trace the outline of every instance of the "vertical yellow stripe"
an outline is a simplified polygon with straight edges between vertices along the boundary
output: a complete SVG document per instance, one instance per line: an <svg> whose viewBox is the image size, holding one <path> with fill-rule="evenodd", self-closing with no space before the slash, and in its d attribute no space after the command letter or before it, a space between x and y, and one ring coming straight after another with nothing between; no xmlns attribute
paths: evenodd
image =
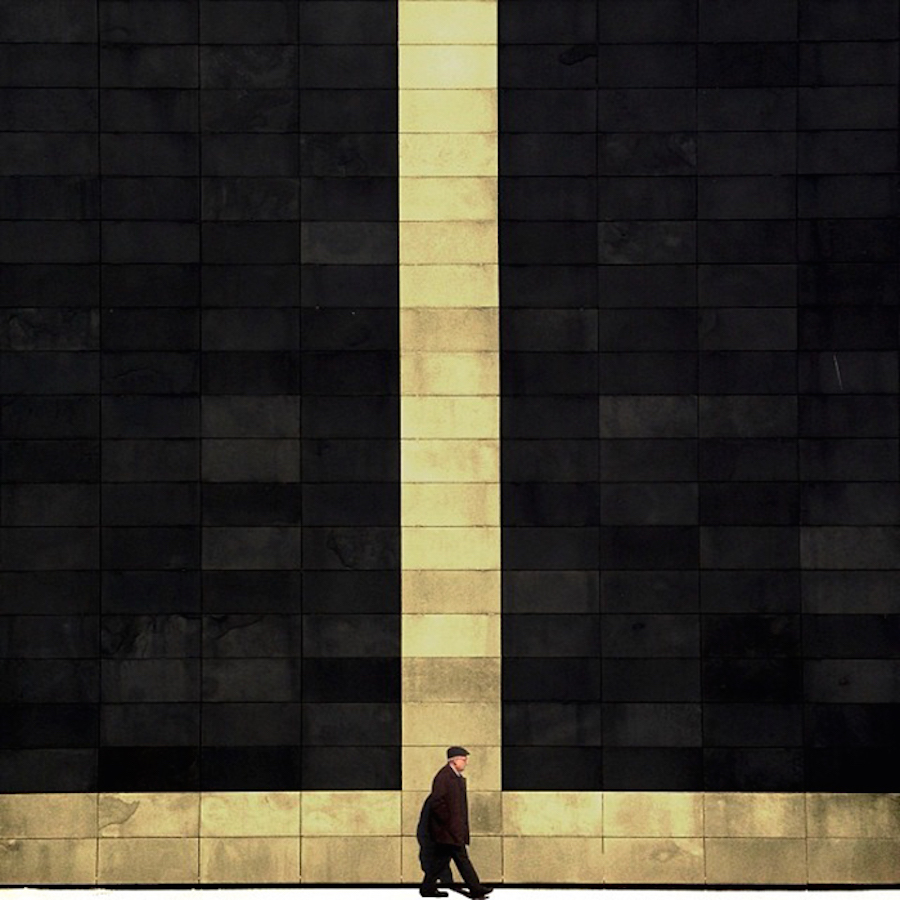
<svg viewBox="0 0 900 900"><path fill-rule="evenodd" d="M469 777L475 856L486 878L500 877L500 567L497 69L497 5L495 0L399 0L401 479L403 610L402 643L403 782L406 831L449 744L462 744L472 752ZM404 874L414 875L405 855Z"/></svg>

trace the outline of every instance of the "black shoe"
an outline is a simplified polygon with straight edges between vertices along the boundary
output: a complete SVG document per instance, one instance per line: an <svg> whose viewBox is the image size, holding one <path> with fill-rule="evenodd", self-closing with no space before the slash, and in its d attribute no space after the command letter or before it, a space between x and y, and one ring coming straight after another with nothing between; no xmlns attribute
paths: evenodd
<svg viewBox="0 0 900 900"><path fill-rule="evenodd" d="M479 900L483 900L485 896L493 891L492 887L483 886L477 891L472 894L473 898L479 898Z"/></svg>
<svg viewBox="0 0 900 900"><path fill-rule="evenodd" d="M439 890L429 891L424 891L420 890L420 897L439 898L445 898L449 896L448 893Z"/></svg>

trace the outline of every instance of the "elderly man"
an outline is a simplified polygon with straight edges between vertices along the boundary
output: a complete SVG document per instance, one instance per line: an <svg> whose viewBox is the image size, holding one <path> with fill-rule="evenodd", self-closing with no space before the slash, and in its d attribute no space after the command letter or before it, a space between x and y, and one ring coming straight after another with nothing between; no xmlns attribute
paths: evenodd
<svg viewBox="0 0 900 900"><path fill-rule="evenodd" d="M438 890L436 881L452 859L468 888L471 898L484 898L492 889L482 884L467 854L466 846L470 841L466 787L465 779L462 774L467 764L469 753L464 747L454 746L447 749L448 763L438 771L433 780L430 800L429 831L434 842L433 855L419 891L422 897L446 897L447 894Z"/></svg>

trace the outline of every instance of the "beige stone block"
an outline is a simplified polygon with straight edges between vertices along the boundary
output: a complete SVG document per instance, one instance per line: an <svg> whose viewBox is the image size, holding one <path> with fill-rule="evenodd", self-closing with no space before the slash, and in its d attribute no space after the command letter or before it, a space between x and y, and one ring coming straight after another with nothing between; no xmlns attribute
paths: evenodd
<svg viewBox="0 0 900 900"><path fill-rule="evenodd" d="M201 798L201 836L294 836L300 834L300 792L229 792L225 793L202 793Z"/></svg>
<svg viewBox="0 0 900 900"><path fill-rule="evenodd" d="M498 179L489 177L475 178L459 177L439 178L416 177L399 179L399 221L411 222L476 221L498 221Z"/></svg>
<svg viewBox="0 0 900 900"><path fill-rule="evenodd" d="M489 89L452 90L404 89L399 90L399 133L469 133L496 134L498 130L497 90Z"/></svg>
<svg viewBox="0 0 900 900"><path fill-rule="evenodd" d="M462 352L497 351L499 346L499 319L498 310L493 308L420 308L400 310L400 340L403 351Z"/></svg>
<svg viewBox="0 0 900 900"><path fill-rule="evenodd" d="M601 792L541 791L522 792L506 791L503 795L504 834L512 836L603 836L603 796Z"/></svg>
<svg viewBox="0 0 900 900"><path fill-rule="evenodd" d="M401 826L401 800L399 791L307 791L302 793L301 808L303 836L382 835L399 835Z"/></svg>
<svg viewBox="0 0 900 900"><path fill-rule="evenodd" d="M400 265L497 264L499 253L496 221L406 221L399 224L399 247Z"/></svg>
<svg viewBox="0 0 900 900"><path fill-rule="evenodd" d="M418 824L423 804L430 793L428 790L421 790L403 790L401 797L401 805L402 827L401 831L404 836L416 836Z"/></svg>
<svg viewBox="0 0 900 900"><path fill-rule="evenodd" d="M97 795L86 793L62 793L58 794L12 794L0 795L0 841L12 838L86 838L95 837L97 833ZM35 844L31 851L39 849Z"/></svg>
<svg viewBox="0 0 900 900"><path fill-rule="evenodd" d="M500 570L500 528L487 526L452 527L440 528L418 526L410 528L401 527L401 556L403 569L443 570ZM455 652L451 655L463 655Z"/></svg>
<svg viewBox="0 0 900 900"><path fill-rule="evenodd" d="M846 838L810 838L807 842L809 877L810 884L900 884L900 839Z"/></svg>
<svg viewBox="0 0 900 900"><path fill-rule="evenodd" d="M220 838L201 838L200 843L200 878L203 883L297 884L300 878L300 837L224 837Z"/></svg>
<svg viewBox="0 0 900 900"><path fill-rule="evenodd" d="M807 879L805 839L799 838L730 838L708 838L705 842L706 868L706 881L712 884L765 884L774 885L805 884Z"/></svg>
<svg viewBox="0 0 900 900"><path fill-rule="evenodd" d="M31 886L48 884L67 885L94 885L96 878L96 839L20 839L3 837L0 841L0 885L21 886Z"/></svg>
<svg viewBox="0 0 900 900"><path fill-rule="evenodd" d="M900 793L812 793L807 796L807 816L808 834L812 837L847 837L900 838Z"/></svg>
<svg viewBox="0 0 900 900"><path fill-rule="evenodd" d="M554 884L600 884L603 880L604 867L603 840L599 837L530 836L526 837L507 837L503 839L504 885L541 883Z"/></svg>
<svg viewBox="0 0 900 900"><path fill-rule="evenodd" d="M501 836L472 835L468 850L470 858L481 880L488 884L501 881L503 872L502 859L502 840Z"/></svg>
<svg viewBox="0 0 900 900"><path fill-rule="evenodd" d="M501 612L501 584L499 571L450 571L419 570L402 572L402 601L404 613L456 613Z"/></svg>
<svg viewBox="0 0 900 900"><path fill-rule="evenodd" d="M418 309L425 311L436 309L463 309L496 308L499 304L499 266L492 264L458 264L454 265L405 265L399 267L400 299L401 310ZM493 345L484 349L496 352L500 339L496 335ZM404 353L416 349L403 345ZM450 348L464 351L469 348Z"/></svg>
<svg viewBox="0 0 900 900"><path fill-rule="evenodd" d="M422 881L423 873L419 859L419 845L415 836L407 834L402 837L401 842L401 880L403 884L416 884Z"/></svg>
<svg viewBox="0 0 900 900"><path fill-rule="evenodd" d="M497 658L454 658L434 657L416 658L404 658L401 673L403 702L463 702L472 700L501 701L501 660Z"/></svg>
<svg viewBox="0 0 900 900"><path fill-rule="evenodd" d="M456 396L497 396L499 388L499 353L490 351L471 353L405 353L401 360L401 393L405 395Z"/></svg>
<svg viewBox="0 0 900 900"><path fill-rule="evenodd" d="M468 792L470 827L472 835L501 835L503 831L503 820L502 791L483 791L473 790Z"/></svg>
<svg viewBox="0 0 900 900"><path fill-rule="evenodd" d="M402 729L404 746L441 746L461 745L471 750L470 745L500 745L500 703L478 703L469 701L462 703L433 703L425 702L405 704Z"/></svg>
<svg viewBox="0 0 900 900"><path fill-rule="evenodd" d="M499 439L499 397L450 397L402 396L400 400L400 433L404 438L421 439Z"/></svg>
<svg viewBox="0 0 900 900"><path fill-rule="evenodd" d="M704 850L702 838L661 838L604 838L605 880L608 884L646 883L673 884L702 884L704 880Z"/></svg>
<svg viewBox="0 0 900 900"><path fill-rule="evenodd" d="M99 795L99 832L102 837L194 837L199 835L200 793L106 793Z"/></svg>
<svg viewBox="0 0 900 900"><path fill-rule="evenodd" d="M403 44L482 44L495 45L497 41L497 5L479 0L436 0L426 7L415 0L398 0L398 43Z"/></svg>
<svg viewBox="0 0 900 900"><path fill-rule="evenodd" d="M142 838L121 837L112 839L100 838L98 860L98 882L102 884L127 884L170 885L197 883L199 876L199 842L195 839L146 837Z"/></svg>
<svg viewBox="0 0 900 900"><path fill-rule="evenodd" d="M498 173L498 155L497 138L495 134L452 133L447 134L427 133L408 133L399 135L399 177L431 176L435 177L458 176L481 176L496 177Z"/></svg>
<svg viewBox="0 0 900 900"><path fill-rule="evenodd" d="M401 879L401 839L399 835L391 837L353 836L303 837L301 841L301 869L303 882L308 884L345 883L398 883Z"/></svg>
<svg viewBox="0 0 900 900"><path fill-rule="evenodd" d="M603 812L604 820L603 833L607 836L649 837L654 836L672 837L703 836L703 797L702 793L682 792L629 792L604 792Z"/></svg>
<svg viewBox="0 0 900 900"><path fill-rule="evenodd" d="M501 657L500 636L500 616L496 614L484 614L420 615L403 615L401 630L401 656L406 657L446 657L450 658L479 657Z"/></svg>
<svg viewBox="0 0 900 900"><path fill-rule="evenodd" d="M401 481L405 483L443 483L477 482L498 484L499 479L499 440L429 440L401 439ZM461 569L477 568L464 563Z"/></svg>
<svg viewBox="0 0 900 900"><path fill-rule="evenodd" d="M467 44L431 45L401 44L398 48L398 84L401 89L411 88L420 89L497 89L497 50L495 46Z"/></svg>
<svg viewBox="0 0 900 900"><path fill-rule="evenodd" d="M443 484L411 483L401 486L401 520L406 527L423 526L455 527L476 526L498 526L500 522L500 494L499 485L479 483Z"/></svg>
<svg viewBox="0 0 900 900"><path fill-rule="evenodd" d="M446 763L446 748L458 742L454 740L438 745L402 746L402 773L404 790L419 790L430 791L433 779L438 770ZM501 750L499 745L488 746L462 742L470 752L469 762L466 770L467 790L471 792L482 791L501 791Z"/></svg>
<svg viewBox="0 0 900 900"><path fill-rule="evenodd" d="M712 792L706 794L704 799L705 833L708 837L804 837L806 833L805 812L805 795L794 793L722 793Z"/></svg>

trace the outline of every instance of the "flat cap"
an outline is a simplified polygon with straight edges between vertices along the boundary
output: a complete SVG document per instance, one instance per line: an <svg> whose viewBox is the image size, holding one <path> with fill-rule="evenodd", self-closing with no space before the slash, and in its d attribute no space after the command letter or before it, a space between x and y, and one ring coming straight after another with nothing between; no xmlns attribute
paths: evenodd
<svg viewBox="0 0 900 900"><path fill-rule="evenodd" d="M447 749L447 758L450 759L454 757L463 756L468 756L470 755L468 750L462 747L458 746L452 746Z"/></svg>

